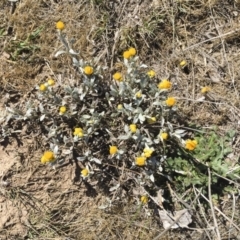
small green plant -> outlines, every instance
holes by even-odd
[[[38,38],[40,34],[43,30],[43,27],[39,27],[34,31],[29,34],[25,40],[16,40],[12,41],[8,47],[7,51],[10,52],[11,58],[14,60],[16,60],[20,57],[18,56],[23,56],[26,60],[34,51],[39,50],[39,47],[35,44],[32,42],[37,38]]]
[[[227,155],[232,152],[231,143],[235,133],[231,130],[225,137],[219,137],[213,129],[209,133],[204,132],[200,134],[195,138],[198,143],[197,147],[191,154],[181,149],[178,149],[172,153],[175,156],[167,158],[165,162],[165,170],[168,175],[173,178],[174,183],[176,188],[184,191],[193,185],[206,190],[208,185],[208,168],[212,171],[213,175],[211,179],[212,181],[211,183],[213,187],[225,178],[233,181],[239,178],[240,168],[239,164],[231,161],[226,160]],[[226,181],[225,188],[221,189],[222,193],[229,188],[229,184]],[[217,191],[219,192],[219,188]]]

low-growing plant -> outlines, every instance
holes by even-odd
[[[227,155],[232,152],[231,143],[233,138],[235,134],[233,131],[228,132],[226,136],[220,138],[213,129],[209,133],[204,132],[196,134],[195,138],[198,144],[194,152],[189,153],[182,149],[177,149],[172,153],[173,157],[167,158],[165,168],[166,173],[171,176],[174,176],[175,183],[175,187],[184,191],[191,186],[194,185],[200,188],[202,188],[205,193],[208,185],[208,168],[213,172],[212,181],[212,186],[219,194],[219,189],[217,189],[217,186],[221,180],[224,178],[234,181],[238,179],[240,168],[239,164],[235,164],[231,161],[227,161],[226,158]],[[222,193],[229,188],[229,184],[227,181],[225,184],[226,189],[222,188],[221,191]],[[175,171],[175,174],[172,173]]]
[[[131,47],[120,56],[123,67],[112,72],[112,78],[108,79],[108,69],[97,64],[94,59],[89,62],[80,58],[80,54],[74,50],[64,33],[65,24],[60,21],[56,24],[59,38],[64,48],[56,51],[55,57],[65,54],[71,57],[73,65],[79,75],[74,79],[54,79],[50,78],[36,87],[36,91],[25,104],[19,104],[14,107],[6,107],[6,114],[1,117],[1,140],[19,132],[18,128],[14,129],[13,122],[20,122],[26,125],[29,132],[36,128],[40,128],[45,150],[40,158],[41,163],[57,168],[69,161],[74,161],[81,166],[81,176],[84,182],[98,181],[102,184],[107,178],[109,191],[112,197],[106,207],[111,205],[122,193],[122,187],[133,193],[133,188],[140,188],[145,190],[139,192],[139,200],[145,205],[148,201],[148,195],[154,195],[154,191],[164,186],[167,181],[176,189],[183,193],[193,185],[206,190],[208,182],[208,168],[213,172],[212,185],[217,184],[222,177],[234,181],[238,176],[240,169],[239,165],[232,166],[232,162],[226,162],[225,158],[231,150],[230,144],[234,135],[231,131],[226,137],[221,137],[213,130],[207,133],[203,131],[196,131],[180,124],[177,105],[177,98],[172,93],[173,82],[166,78],[158,80],[155,71],[140,61],[135,48]]]
[[[11,57],[13,60],[17,60],[21,55],[24,59],[30,58],[29,57],[34,51],[39,50],[39,48],[35,43],[34,45],[33,41],[38,38],[43,29],[43,27],[39,27],[34,31],[29,34],[25,40],[12,40],[7,48],[8,52],[10,52]],[[0,34],[1,36],[1,32],[0,30]]]

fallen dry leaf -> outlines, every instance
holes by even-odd
[[[164,229],[170,228],[175,229],[180,227],[183,228],[188,227],[188,226],[192,221],[191,215],[187,209],[182,209],[182,210],[174,212],[174,216],[173,214],[168,212],[165,210],[159,210],[160,219],[162,220]]]

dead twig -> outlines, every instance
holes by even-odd
[[[234,224],[232,220],[223,213],[218,207],[214,206],[213,208],[219,213],[233,226],[240,232],[240,228],[235,224]],[[199,194],[200,192],[200,194],[210,205],[210,201],[197,189],[196,189]]]
[[[215,232],[217,236],[217,239],[221,240],[221,236],[219,231],[218,224],[216,218],[215,213],[212,202],[211,187],[211,172],[209,168],[208,169],[208,191],[209,203],[211,208],[213,220],[214,222]]]

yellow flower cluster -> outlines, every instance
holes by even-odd
[[[140,90],[139,92],[138,92],[135,94],[136,98],[141,98],[142,96],[142,94]]]
[[[55,81],[53,79],[49,79],[47,82],[49,86],[54,86],[55,85]]]
[[[211,91],[211,88],[207,86],[206,86],[202,88],[201,91],[202,94],[206,94],[207,92]]]
[[[151,70],[147,72],[147,74],[149,77],[150,78],[154,78],[156,74],[155,71]]]
[[[59,109],[59,114],[61,115],[65,114],[67,110],[66,106],[61,106]]]
[[[144,156],[139,156],[141,157],[136,157],[135,161],[135,165],[140,166],[145,166],[146,164],[146,159],[148,159]]]
[[[89,174],[89,170],[86,168],[84,168],[81,172],[81,176],[83,177],[87,177]]]
[[[110,146],[110,150],[109,148],[110,155],[113,155],[117,153],[118,152],[118,148],[115,146]]]
[[[84,69],[84,73],[87,75],[92,75],[94,70],[93,71],[93,67],[89,66],[85,66]]]
[[[124,51],[123,55],[124,59],[129,59],[134,56],[136,55],[136,49],[132,47],[130,48],[126,51]]]
[[[54,86],[55,85],[55,81],[53,79],[49,79],[46,83],[42,84],[40,84],[39,89],[41,92],[45,92],[48,88],[48,86]]]
[[[45,92],[47,90],[47,86],[45,84],[41,84],[39,87],[39,90],[43,92]]]
[[[120,72],[116,72],[113,76],[113,79],[120,82],[123,81],[123,78],[121,73]]]
[[[145,153],[143,153],[144,157],[148,158],[151,157],[151,156],[154,151],[154,149],[152,148],[145,148],[143,152]]]
[[[168,133],[164,132],[160,134],[160,136],[162,139],[163,140],[167,140],[168,136]]]
[[[166,101],[165,102],[168,107],[172,107],[174,104],[175,106],[176,100],[174,97],[168,97]]]
[[[132,133],[136,133],[137,129],[137,128],[136,124],[130,124],[129,126],[130,130]]]
[[[196,140],[192,140],[188,139],[187,141],[186,139],[185,146],[186,149],[191,151],[195,149],[197,145],[198,144]]]
[[[56,24],[56,28],[61,31],[62,30],[65,28],[65,24],[61,21],[58,21]]]
[[[44,153],[41,159],[41,163],[43,164],[51,162],[55,160],[55,157],[53,152],[51,151],[48,151],[44,152]]]
[[[168,80],[167,79],[163,79],[158,85],[158,88],[162,90],[167,90],[171,88],[172,87],[172,83]]]
[[[83,129],[81,128],[75,128],[73,134],[75,136],[79,137],[83,137],[84,136]]]

